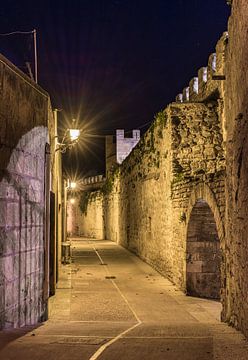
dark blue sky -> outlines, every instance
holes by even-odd
[[[207,64],[207,60],[222,32],[226,30],[230,8],[224,0],[81,0],[20,1],[6,0],[0,7],[0,33],[18,30],[31,30],[35,27],[38,32],[39,84],[50,93],[53,105],[64,110],[60,115],[61,126],[65,118],[77,117],[88,133],[99,135],[110,133],[117,128],[133,129],[152,121],[154,114],[167,106],[197,72],[198,68]],[[86,138],[82,151],[74,150],[67,160],[68,171],[77,169],[83,175],[94,169],[99,172],[103,171],[102,140],[97,138]],[[29,36],[17,35],[12,37],[0,37],[0,52],[17,65],[24,69],[25,61],[32,61],[32,42]]]

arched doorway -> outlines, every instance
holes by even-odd
[[[186,281],[187,293],[188,295],[212,299],[219,299],[220,297],[221,278],[220,271],[221,256],[220,247],[220,242],[213,213],[210,207],[206,201],[202,199],[198,199],[192,209],[189,220],[187,234],[186,265]]]

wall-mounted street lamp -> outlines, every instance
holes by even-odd
[[[60,151],[61,153],[65,153],[67,149],[69,149],[73,147],[73,146],[77,144],[80,136],[80,129],[76,128],[76,120],[74,119],[72,119],[72,124],[71,128],[66,129],[66,130],[63,136],[62,142],[57,142],[56,148],[55,151]]]
[[[77,185],[78,184],[74,181],[69,180],[71,179],[67,179],[66,189],[71,190],[72,190],[76,189]]]
[[[61,246],[62,244],[62,263],[69,264],[71,260],[71,258],[70,241],[68,241],[67,234],[67,207],[68,201],[69,201],[71,205],[75,204],[75,198],[68,198],[68,194],[73,193],[76,188],[77,188],[77,184],[76,182],[71,180],[72,179],[64,179],[64,188],[63,195],[64,193],[63,210],[63,240]],[[68,131],[73,130],[78,130],[76,129],[71,129]],[[78,136],[77,138],[73,140],[73,141],[77,140]]]
[[[69,129],[70,137],[71,141],[75,141],[78,140],[78,139],[80,135],[80,130],[78,129]]]

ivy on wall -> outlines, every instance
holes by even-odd
[[[79,203],[79,207],[82,213],[83,214],[87,214],[87,208],[89,203],[90,195],[91,197],[91,192],[89,191],[84,191],[80,194]]]
[[[119,165],[117,164],[114,169],[113,171],[108,177],[105,183],[101,189],[99,190],[94,190],[84,191],[80,192],[79,197],[79,207],[81,211],[81,213],[86,215],[87,213],[87,209],[90,203],[92,202],[103,195],[108,195],[112,192],[114,185],[115,179],[119,174]]]
[[[99,192],[97,191],[92,190],[90,191],[82,191],[79,196],[79,207],[81,211],[81,213],[86,215],[87,213],[87,209],[90,202],[94,200],[99,196]]]
[[[120,168],[118,164],[116,164],[112,172],[108,177],[104,185],[100,191],[103,195],[107,195],[111,193],[113,189],[115,179],[119,174]]]

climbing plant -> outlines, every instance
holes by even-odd
[[[83,214],[87,214],[87,209],[90,202],[91,201],[97,196],[97,192],[91,191],[84,191],[80,193],[79,203],[79,207],[82,213]]]

